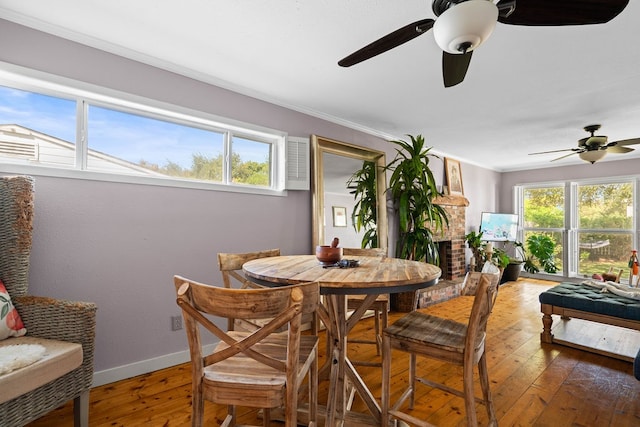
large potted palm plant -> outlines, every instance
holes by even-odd
[[[438,157],[430,153],[431,147],[427,148],[422,135],[406,135],[410,137],[410,142],[399,140],[389,142],[396,144],[396,156],[385,168],[392,173],[387,190],[390,194],[397,217],[398,233],[395,250],[395,257],[412,260],[423,261],[439,265],[439,256],[438,245],[433,240],[433,234],[440,232],[448,225],[448,217],[444,208],[434,202],[435,197],[443,195],[437,189],[435,178],[429,165],[430,160]],[[392,306],[399,311],[401,306],[406,307],[405,301],[409,298],[412,302],[414,294],[410,292],[405,294],[395,294],[392,298]]]

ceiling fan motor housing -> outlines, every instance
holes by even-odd
[[[433,29],[436,42],[442,50],[452,54],[459,54],[472,51],[486,41],[493,31],[498,20],[498,9],[493,2],[486,0],[468,0],[457,4],[449,2],[444,2],[450,6],[443,11],[434,24]],[[437,6],[434,1],[434,12]]]

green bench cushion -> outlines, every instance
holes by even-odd
[[[605,315],[632,320],[640,320],[640,300],[637,300],[616,295],[611,293],[601,293],[600,289],[581,284],[565,282],[546,291],[541,293],[539,296],[540,303]]]

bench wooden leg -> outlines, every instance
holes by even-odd
[[[548,343],[553,343],[553,335],[551,331],[553,320],[551,314],[551,308],[546,304],[541,304],[541,311],[543,314],[542,320],[543,326],[543,330],[540,336],[541,342]]]

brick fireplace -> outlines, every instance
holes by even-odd
[[[444,196],[436,199],[434,202],[443,207],[447,213],[449,220],[449,227],[442,232],[434,236],[434,241],[439,242],[440,262],[440,266],[443,272],[441,280],[454,280],[460,278],[464,278],[466,272],[465,249],[465,237],[466,209],[470,202],[463,196]]]
[[[466,246],[465,239],[466,209],[470,203],[464,196],[450,195],[437,198],[435,202],[444,208],[449,218],[449,227],[442,232],[434,236],[434,241],[439,243],[440,265],[442,275],[438,284],[420,292],[418,299],[418,307],[424,307],[459,296],[466,271],[466,265],[465,250]]]

